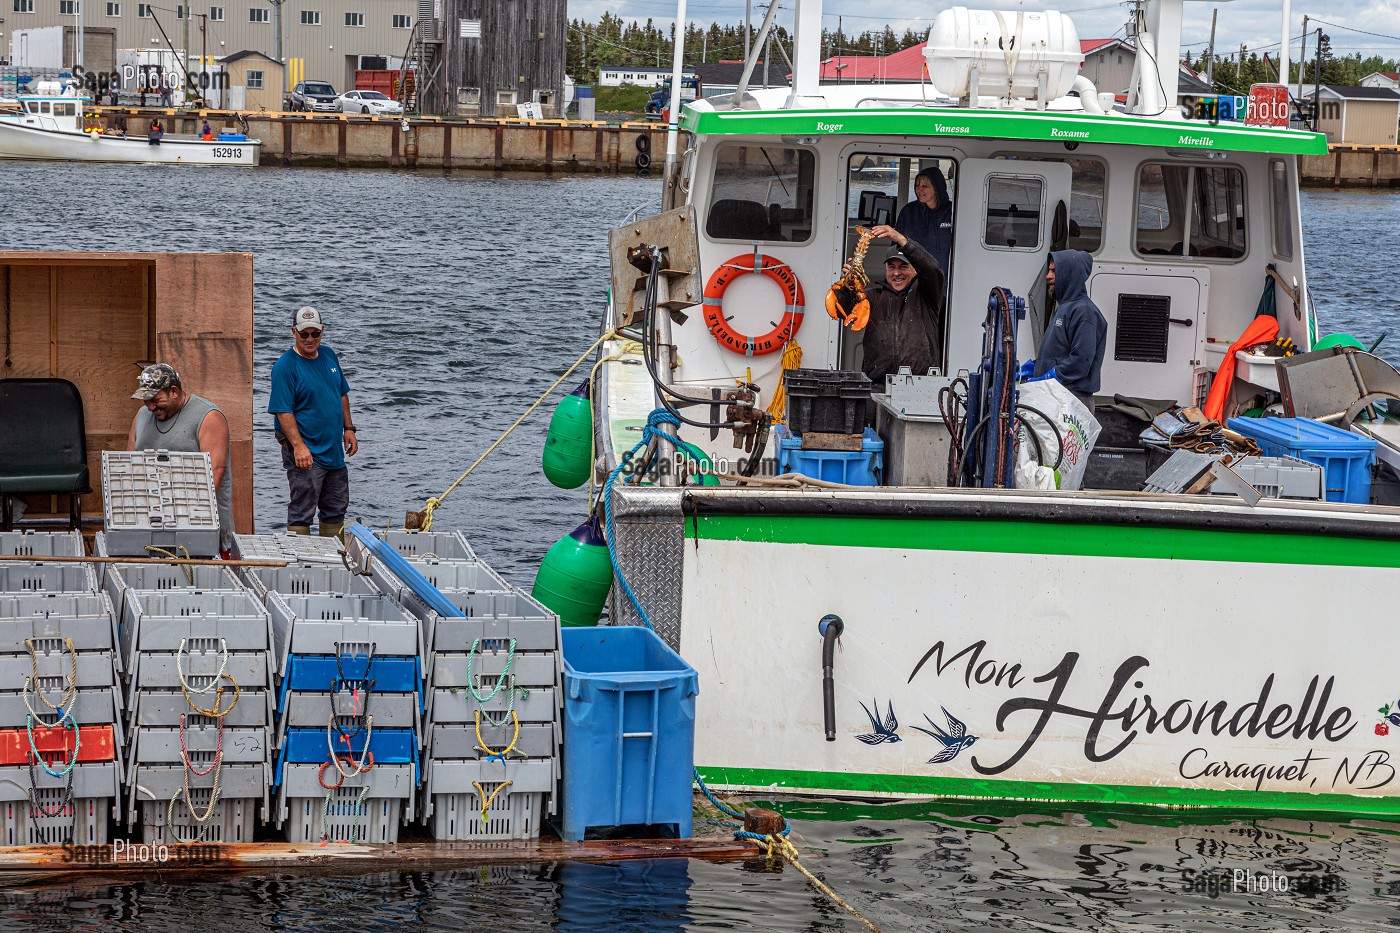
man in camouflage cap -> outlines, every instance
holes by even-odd
[[[179,373],[169,364],[156,363],[143,368],[138,380],[138,387],[131,397],[144,403],[144,408],[136,413],[128,435],[127,450],[165,450],[175,452],[207,452],[210,458],[219,516],[221,550],[227,555],[232,545],[233,525],[231,503],[230,443],[228,422],[221,410],[202,397],[188,393],[183,386]]]
[[[276,417],[276,432],[289,482],[288,531],[307,535],[319,512],[319,535],[342,536],[348,504],[349,484],[345,458],[358,452],[358,442],[350,411],[348,385],[335,352],[321,342],[326,327],[318,310],[307,305],[294,312],[291,330],[295,343],[274,363],[268,411]]]

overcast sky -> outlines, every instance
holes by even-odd
[[[1291,59],[1298,59],[1303,14],[1327,20],[1326,24],[1310,21],[1308,47],[1313,49],[1318,25],[1329,35],[1335,54],[1400,58],[1400,14],[1400,0],[1292,0]],[[1219,9],[1215,46],[1221,56],[1237,51],[1242,42],[1255,51],[1277,55],[1282,25],[1282,4],[1276,0],[1236,0],[1214,3],[1203,0],[1189,0],[1185,4],[1182,43],[1193,55],[1205,49],[1209,38],[1212,9]],[[840,15],[844,31],[856,33],[889,25],[901,34],[909,27],[925,35],[938,11],[954,4],[932,5],[912,0],[884,0],[880,15],[872,15],[872,5],[865,0],[825,0],[823,25],[834,30]],[[1130,5],[1102,0],[1066,0],[1060,11],[1071,14],[1081,38],[1122,37]],[[568,17],[595,21],[606,9],[623,18],[648,19],[669,25],[675,16],[676,4],[667,0],[569,0]],[[692,23],[742,22],[745,13],[744,0],[696,0],[687,4],[687,17]],[[1041,4],[1022,4],[1009,0],[978,0],[968,5],[976,9],[1047,9]],[[791,29],[793,0],[782,0],[778,21]],[[755,29],[762,19],[760,0],[753,0]]]

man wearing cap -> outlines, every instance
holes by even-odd
[[[276,416],[276,432],[289,482],[288,531],[299,534],[310,534],[310,525],[319,513],[319,535],[341,536],[350,494],[345,456],[358,452],[356,429],[351,418],[347,383],[335,352],[321,343],[325,327],[320,313],[309,305],[295,311],[291,330],[295,343],[274,363],[268,411]]]
[[[221,551],[228,552],[232,545],[233,525],[231,505],[230,436],[227,419],[222,411],[204,398],[189,393],[183,388],[180,375],[169,364],[157,363],[145,367],[139,377],[138,388],[130,398],[144,402],[144,409],[136,413],[128,437],[127,450],[166,450],[174,452],[209,453],[219,517]]]
[[[863,343],[863,371],[874,383],[877,391],[883,391],[886,376],[907,365],[915,374],[925,374],[932,367],[943,367],[943,349],[945,272],[936,259],[919,243],[888,225],[872,227],[874,237],[891,240],[885,259],[885,283],[871,285],[866,291],[871,309]]]

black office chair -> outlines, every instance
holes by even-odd
[[[68,380],[53,378],[19,378],[0,380],[0,527],[9,530],[12,526],[12,497],[27,495],[68,495],[70,527],[79,528],[81,524],[80,494],[91,492],[86,450],[83,405],[77,387]]]

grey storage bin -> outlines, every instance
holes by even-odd
[[[416,788],[412,764],[377,764],[360,774],[344,778],[340,786],[347,789],[353,788],[357,793],[367,786],[369,798],[388,798],[411,801]],[[320,764],[288,762],[284,765],[281,783],[278,789],[279,801],[288,802],[297,798],[316,798],[322,803],[328,790],[321,781],[332,784],[343,778],[329,763],[323,772]]]
[[[180,727],[144,727],[135,731],[131,745],[131,758],[133,765],[147,766],[184,764],[182,755],[187,753],[191,761],[203,771],[219,754],[224,765],[265,763],[271,760],[267,729],[224,727],[220,752],[219,727],[207,723],[207,717],[193,716],[203,722],[202,726],[188,724],[182,737]]]
[[[542,824],[545,794],[540,793],[516,792],[509,786],[497,790],[498,785],[482,785],[487,797],[486,821],[482,822],[482,802],[475,788],[469,793],[442,793],[428,795],[424,814],[429,818],[432,835],[439,841],[493,841],[528,840],[538,838]]]
[[[1233,471],[1252,485],[1266,498],[1287,498],[1309,500],[1321,500],[1324,496],[1322,469],[1317,465],[1300,459],[1283,456],[1245,457],[1230,466]],[[1228,494],[1226,490],[1216,488],[1213,484],[1208,492],[1219,495]]]
[[[64,638],[72,638],[77,651],[112,650],[115,646],[116,629],[112,604],[104,593],[29,593],[11,595],[0,595],[0,654],[27,654],[26,640],[58,639],[60,649]]]
[[[52,563],[6,562],[0,564],[0,594],[19,594],[31,592],[46,593],[98,593],[97,577],[91,564],[67,563],[58,564]]]
[[[287,728],[327,728],[332,711],[332,693],[325,692],[289,691],[278,722],[278,748]],[[377,730],[386,728],[419,729],[419,695],[414,693],[384,693],[371,690],[368,695],[368,715],[373,717],[373,728]],[[354,707],[354,700],[349,690],[343,690],[334,695],[334,710],[343,730],[352,731],[350,723],[358,719],[359,713]],[[360,709],[364,710],[365,693],[361,692]]]
[[[423,558],[435,558],[441,561],[475,561],[478,557],[461,531],[447,532],[411,532],[400,530],[390,530],[378,536],[402,555],[411,560]]]
[[[554,688],[525,688],[517,687],[512,701],[509,690],[504,688],[485,704],[478,703],[465,688],[450,689],[440,688],[431,690],[428,695],[428,723],[471,724],[475,722],[474,711],[481,710],[490,715],[492,721],[509,723],[511,708],[521,722],[553,722],[558,720],[558,694]]]
[[[463,788],[471,788],[474,781],[483,785],[510,782],[509,789],[515,793],[534,793],[549,794],[554,791],[556,775],[553,760],[541,759],[474,761],[434,759],[427,761],[425,783],[429,794],[460,793]]]
[[[421,656],[422,648],[419,625],[387,596],[311,595],[307,597],[273,593],[268,600],[275,636],[285,665],[286,654],[343,654],[346,645],[374,645],[375,656]]]
[[[118,745],[123,744],[119,715],[122,705],[119,690],[115,685],[77,690],[70,708],[73,721],[81,726],[113,724],[115,731],[114,736]],[[58,715],[31,694],[27,703],[22,691],[0,692],[0,728],[24,728],[31,717],[30,707],[41,714],[39,722],[47,725],[57,720]],[[59,703],[63,698],[66,688],[63,682],[44,684],[45,694],[50,702]]]
[[[467,652],[475,641],[486,645],[501,644],[508,646],[514,639],[517,651],[556,651],[559,644],[559,626],[557,616],[535,601],[519,593],[503,594],[477,593],[470,594],[448,593],[447,598],[460,608],[474,614],[467,618],[433,616],[432,624],[428,628],[431,635],[430,653]]]
[[[559,666],[558,655],[553,653],[528,653],[516,651],[513,656],[507,651],[479,651],[475,654],[434,653],[431,683],[434,688],[459,688],[466,692],[469,684],[474,685],[478,694],[485,695],[492,691],[497,680],[504,674],[512,679],[516,688],[551,687],[557,685]]]
[[[135,652],[177,652],[183,641],[187,647],[203,643],[237,652],[266,651],[270,645],[270,623],[267,611],[248,591],[239,589],[209,591],[177,590],[148,591],[130,590],[126,594],[121,629],[122,652],[129,668]]]
[[[192,789],[193,809],[185,803],[183,795],[171,808],[169,801],[144,801],[140,803],[143,842],[147,844],[230,844],[253,842],[260,800],[254,798],[228,798],[222,792],[209,812],[209,801],[212,790]],[[196,820],[196,814],[205,818],[202,823]]]
[[[158,689],[178,691],[181,686],[181,670],[189,686],[197,689],[210,683],[220,671],[221,663],[217,646],[211,650],[187,651],[182,659],[177,659],[177,652],[161,653],[135,652],[131,667],[131,680],[143,690]],[[263,651],[250,652],[229,652],[225,672],[236,680],[242,691],[265,689],[272,686],[267,652]],[[216,687],[205,694],[212,703]],[[226,695],[232,688],[225,678]]]
[[[315,565],[330,564],[343,567],[344,549],[337,537],[288,534],[278,535],[244,535],[234,534],[234,551],[242,560],[263,560],[284,561],[300,565]]]
[[[71,808],[63,807],[67,791],[61,787],[40,790],[32,805],[29,801],[0,808],[0,845],[11,846],[36,845],[106,845],[109,841],[109,829],[113,799],[109,797],[74,797]]]
[[[180,714],[196,714],[180,689],[151,690],[143,688],[135,693],[128,706],[129,725],[134,728],[150,726],[167,727],[178,724]],[[246,689],[240,683],[240,691],[237,702],[224,718],[225,728],[269,727],[273,722],[273,693],[266,689]],[[196,698],[207,709],[213,709],[214,693],[202,694],[207,700]],[[226,709],[231,700],[231,687],[226,686],[222,707]]]
[[[119,788],[119,774],[117,761],[81,762],[71,771],[73,798],[116,798]],[[29,768],[25,765],[0,766],[0,802],[6,803],[28,801],[31,784]],[[40,790],[53,789],[65,790],[68,782],[68,777],[58,778],[47,774],[43,769],[35,766],[34,775]]]
[[[193,565],[150,565],[108,564],[102,580],[103,588],[110,598],[119,619],[128,620],[124,605],[126,595],[130,590],[147,591],[239,591],[245,588],[229,568]]]
[[[49,556],[85,556],[86,552],[81,534],[76,530],[61,532],[24,530],[20,531],[0,531],[0,555],[15,556],[31,556],[38,558]]]
[[[453,589],[474,592],[478,591],[505,592],[511,589],[510,585],[486,564],[475,560],[445,560],[417,558],[408,561],[411,567],[422,575],[431,585],[440,590]],[[370,572],[381,590],[400,599],[413,595],[401,578],[389,570],[382,561],[375,559],[370,561]]]
[[[544,722],[520,724],[519,738],[515,738],[515,726],[511,721],[503,725],[495,726],[483,723],[480,728],[481,739],[492,752],[499,753],[510,747],[514,738],[514,746],[507,758],[549,758],[557,753],[558,741],[557,724]],[[489,756],[477,739],[475,723],[467,725],[434,724],[430,729],[427,744],[428,756],[434,759],[480,760]]]
[[[260,599],[266,601],[270,593],[293,595],[331,594],[364,595],[378,595],[381,591],[369,576],[351,572],[348,568],[341,566],[320,565],[316,566],[291,566],[279,568],[242,567],[243,578]]]
[[[66,690],[72,671],[72,656],[61,647],[53,652],[38,651],[32,659],[28,654],[0,654],[0,684],[20,688],[27,678],[31,678],[37,668],[40,688],[53,702]],[[77,656],[76,688],[108,688],[118,682],[112,654],[108,652],[79,652]]]
[[[414,815],[414,792],[413,767],[407,764],[377,765],[364,773],[345,778],[336,772],[323,777],[327,783],[343,780],[338,787],[326,788],[322,783],[321,765],[288,763],[284,768],[277,804],[277,822],[282,826],[288,841],[295,843],[318,843],[324,841],[357,841],[371,843],[397,842],[400,822]],[[329,810],[329,822],[323,821]]]
[[[138,815],[138,805],[152,801],[162,808],[167,808],[172,797],[178,792],[182,795],[175,807],[176,811],[186,806],[183,795],[186,779],[196,798],[195,805],[199,809],[199,799],[208,800],[197,792],[212,789],[214,774],[198,775],[188,774],[183,764],[177,765],[141,766],[134,769],[127,786],[127,823],[133,825]],[[267,795],[270,782],[270,768],[265,764],[223,764],[218,773],[221,800],[243,799],[255,801],[266,810],[268,800]],[[175,820],[180,823],[178,811]]]
[[[208,453],[158,451],[102,451],[105,545],[110,556],[150,556],[152,546],[174,551],[183,548],[193,557],[212,557],[219,553],[219,519]]]

